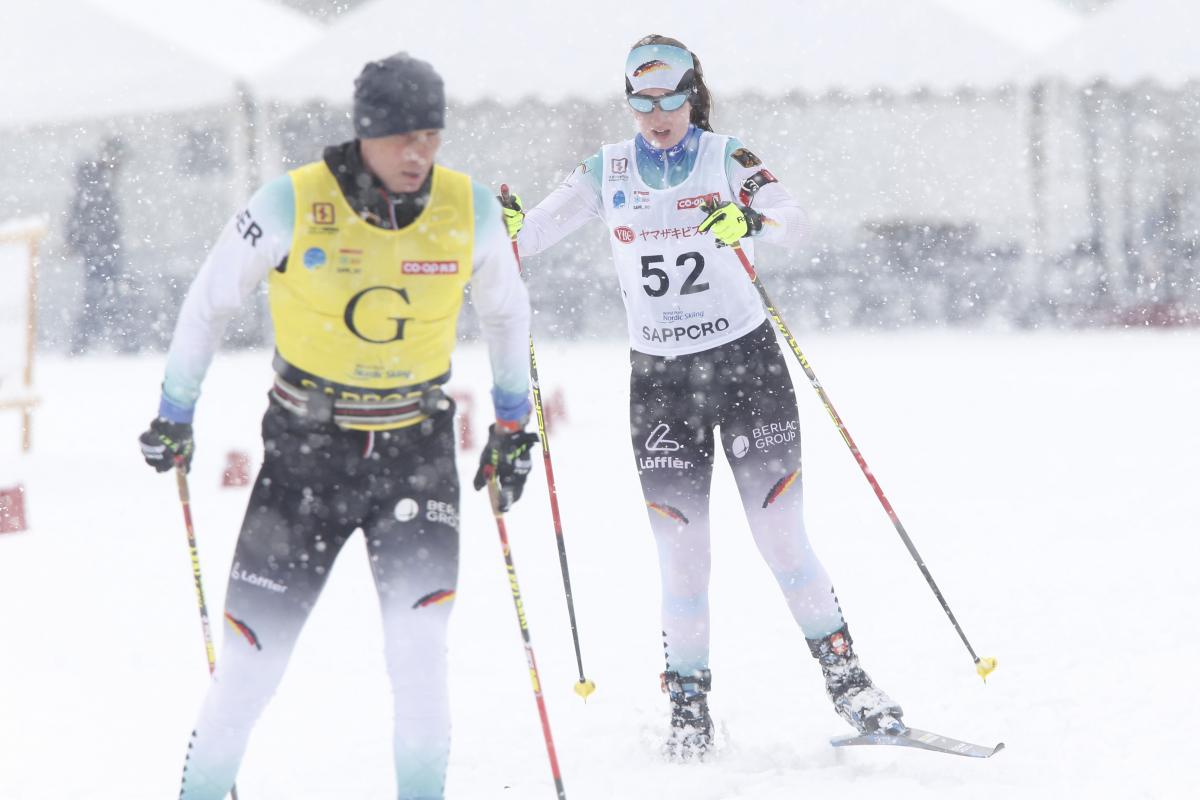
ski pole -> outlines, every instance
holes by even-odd
[[[788,344],[825,408],[850,450],[908,551],[916,563],[972,658],[978,674],[985,682],[988,676],[997,666],[997,659],[993,657],[981,657],[976,654],[922,558],[840,417],[834,408],[829,397],[779,312],[771,301],[764,286],[740,245],[734,244],[733,248],[746,272],[757,290],[767,312]]]
[[[595,691],[596,684],[585,677],[575,613],[566,551],[546,425],[532,333],[529,340],[530,368],[533,402],[537,419],[550,504],[558,551],[579,677],[574,689],[584,700]],[[512,200],[507,184],[502,184],[500,190],[502,204],[511,207]],[[517,243],[514,239],[511,245],[520,271],[521,265]]]
[[[515,608],[523,640],[531,681],[540,719],[551,770],[559,800],[566,800],[565,792],[554,745],[540,680],[532,646],[531,639],[518,580],[512,556],[503,513],[499,509],[499,484],[496,474],[494,453],[493,463],[487,475],[489,496],[500,539]]]
[[[198,549],[190,508],[190,494],[185,470],[182,459],[178,457],[175,469],[179,496],[186,529],[195,589],[205,646],[207,660],[210,677],[215,671],[215,652],[203,587]],[[235,784],[230,791],[231,800],[239,800]]]

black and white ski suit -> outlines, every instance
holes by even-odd
[[[804,526],[800,436],[796,402],[787,366],[756,291],[731,248],[718,247],[713,237],[698,231],[707,201],[750,203],[765,217],[761,239],[789,246],[804,236],[805,216],[795,201],[756,156],[734,139],[692,128],[680,144],[668,151],[654,150],[641,137],[608,146],[578,166],[560,187],[527,213],[518,241],[521,255],[536,255],[595,217],[606,225],[627,316],[631,352],[630,427],[633,454],[658,551],[662,585],[662,624],[668,671],[694,676],[709,667],[709,494],[714,452],[721,448],[730,462],[755,542],[774,575],[805,638],[823,638],[845,624],[828,575],[812,549]],[[743,239],[742,247],[752,260],[754,239]]]

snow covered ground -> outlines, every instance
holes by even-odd
[[[569,798],[763,800],[805,797],[1190,797],[1200,779],[1191,731],[1200,706],[1194,686],[1200,626],[1196,480],[1200,472],[1200,335],[1184,331],[1020,336],[981,333],[805,336],[801,343],[979,653],[999,657],[1000,667],[985,686],[808,385],[799,380],[810,532],[831,573],[866,667],[918,726],[1009,748],[987,762],[888,748],[833,750],[827,739],[850,730],[832,714],[814,665],[745,529],[726,465],[714,477],[713,706],[722,746],[716,758],[702,765],[666,765],[655,754],[667,724],[657,612],[658,571],[627,443],[625,350],[617,342],[542,348],[539,359],[546,388],[565,387],[568,418],[552,438],[586,668],[599,689],[585,705],[572,693],[575,668],[546,496],[540,473],[508,524]],[[46,401],[35,417],[35,453],[18,458],[15,417],[0,417],[0,486],[25,481],[31,530],[0,537],[0,799],[173,798],[186,740],[208,680],[174,480],[142,466],[135,440],[156,407],[161,357],[40,361],[37,380]],[[253,737],[238,786],[243,800],[384,799],[394,796],[389,744],[389,704],[376,605],[362,547],[350,542],[299,645],[292,667]],[[469,493],[463,508],[463,564],[451,641],[454,742],[447,789],[450,798],[551,798],[553,792],[496,534],[483,496]],[[235,447],[258,453],[257,424],[265,403],[269,355],[255,353],[219,356],[201,402],[192,495],[211,615],[217,632],[230,555],[248,490],[219,488],[225,453]],[[456,385],[484,397],[483,351],[467,347],[456,362]],[[461,474],[469,479],[476,453],[462,457]]]

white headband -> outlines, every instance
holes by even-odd
[[[626,62],[625,72],[628,91],[636,93],[646,89],[663,89],[674,91],[688,86],[681,86],[685,81],[689,82],[694,74],[695,63],[691,53],[687,50],[676,46],[661,44],[639,46],[630,52]]]

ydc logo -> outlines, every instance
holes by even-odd
[[[677,203],[677,210],[686,210],[697,209],[707,205],[715,205],[721,203],[721,196],[719,192],[715,192],[708,194],[680,199]]]
[[[633,230],[627,226],[619,226],[612,231],[616,239],[621,242],[626,244],[634,242],[636,236]]]

